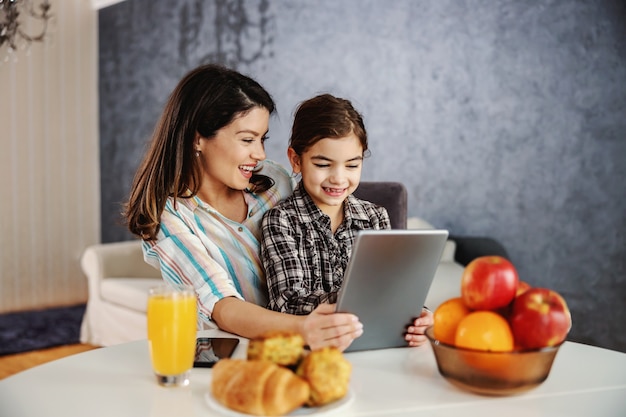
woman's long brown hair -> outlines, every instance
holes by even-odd
[[[212,138],[218,130],[231,123],[235,118],[248,112],[255,107],[266,108],[271,115],[275,109],[275,105],[269,93],[254,80],[235,71],[218,65],[211,64],[202,66],[191,71],[182,79],[171,94],[153,133],[149,148],[136,174],[132,185],[128,202],[123,213],[130,231],[144,240],[155,240],[160,228],[160,218],[168,198],[188,198],[197,194],[200,186],[202,173],[200,166],[196,161],[193,143],[197,133],[206,138]],[[258,175],[250,180],[257,193],[274,185],[270,178]]]

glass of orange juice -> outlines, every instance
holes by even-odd
[[[163,386],[184,386],[189,384],[189,373],[192,368],[195,353],[197,313],[196,295],[192,286],[183,286],[175,288],[165,284],[149,289],[147,312],[149,348],[153,369],[159,384]]]

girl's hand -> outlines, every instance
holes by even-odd
[[[428,340],[424,334],[426,329],[434,323],[433,314],[429,309],[423,308],[421,314],[419,318],[415,319],[411,326],[408,327],[407,332],[405,336],[405,340],[409,343],[409,346],[414,347],[419,346],[423,344]]]
[[[363,326],[355,315],[344,313],[335,313],[336,305],[324,304],[320,304],[317,308],[310,313],[304,320],[302,334],[307,344],[311,350],[316,350],[328,346],[333,346],[343,351],[351,344],[354,339],[362,335],[363,331]]]

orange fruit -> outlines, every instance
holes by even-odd
[[[456,335],[457,327],[460,321],[472,311],[463,303],[463,302],[461,297],[448,299],[437,308],[433,314],[434,325],[433,329],[434,337],[438,340],[447,344],[454,345]]]
[[[497,352],[505,352],[513,350],[514,346],[514,341],[511,329],[507,321],[500,315],[491,311],[473,311],[463,318],[458,324],[455,337],[455,346],[478,350]]]
[[[506,352],[514,350],[514,339],[510,326],[504,317],[492,311],[483,310],[470,313],[458,324],[455,342],[456,346],[477,350],[460,352],[461,359],[476,371],[476,377],[490,377],[504,378],[511,364],[512,356]]]

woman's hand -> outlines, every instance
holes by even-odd
[[[407,332],[405,336],[405,340],[409,343],[409,346],[414,347],[424,344],[427,340],[424,334],[426,329],[434,323],[433,317],[433,313],[428,309],[424,308],[419,318],[415,319],[411,326],[408,327]]]
[[[343,351],[351,344],[354,339],[362,335],[363,331],[363,326],[355,315],[344,313],[335,313],[336,305],[326,304],[321,304],[306,317],[302,327],[302,334],[307,345],[313,350],[328,346],[333,346]]]

